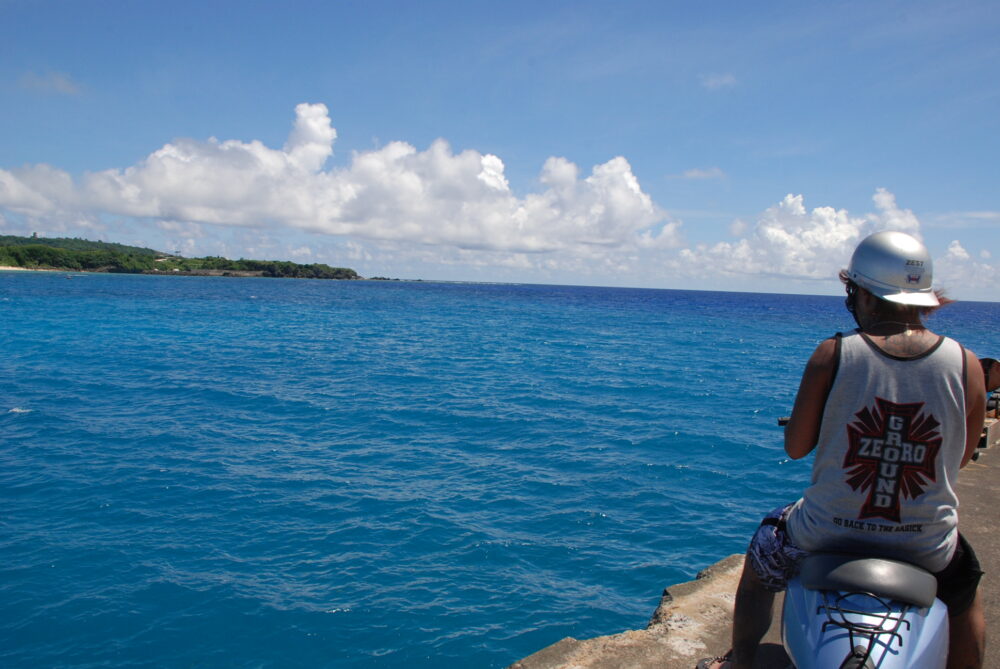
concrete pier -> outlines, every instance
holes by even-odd
[[[693,669],[700,658],[725,653],[729,648],[734,596],[743,561],[742,555],[732,555],[709,567],[693,581],[668,587],[646,628],[587,640],[564,639],[512,665],[508,669]],[[1000,534],[997,530],[1000,516],[1000,447],[993,445],[961,471],[958,487],[960,502],[960,529],[976,551],[985,572],[980,588],[987,618],[987,642],[986,667],[1000,667],[1000,576]],[[780,643],[780,623],[781,601],[777,598],[771,628],[755,664],[760,669],[786,669],[789,661]]]

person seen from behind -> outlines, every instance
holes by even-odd
[[[847,294],[845,305],[859,326],[852,333],[838,334],[820,343],[807,363],[785,434],[785,452],[797,460],[815,451],[811,484],[798,501],[768,513],[751,541],[736,597],[731,651],[724,657],[701,660],[698,669],[749,669],[771,621],[774,597],[797,572],[797,563],[811,551],[832,551],[899,559],[914,563],[933,573],[938,580],[938,597],[947,605],[950,625],[948,668],[982,668],[986,626],[978,589],[982,571],[972,548],[958,530],[956,482],[959,469],[972,460],[983,427],[986,393],[982,366],[976,356],[955,340],[932,333],[922,319],[949,300],[932,290],[932,261],[922,242],[902,232],[886,231],[867,236],[856,248],[848,268],[839,274]],[[862,452],[861,435],[925,446],[892,455],[901,461],[890,462],[883,453]],[[876,481],[887,476],[898,480]]]

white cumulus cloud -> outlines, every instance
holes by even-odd
[[[979,261],[974,258],[958,240],[953,240],[949,245],[946,253],[942,256],[934,259],[935,283],[943,287],[949,295],[952,291],[965,291],[976,290],[990,300],[995,300],[995,287],[1000,281],[1000,268],[987,262],[988,256]]]
[[[748,235],[735,242],[724,242],[687,249],[681,252],[681,260],[690,267],[717,274],[740,275],[783,276],[801,279],[826,279],[835,274],[870,225],[868,217],[853,217],[845,210],[838,210],[831,207],[818,207],[810,211],[805,208],[803,196],[789,194],[778,204],[769,208],[760,216]]]
[[[700,245],[680,250],[674,266],[679,273],[689,276],[727,276],[744,281],[760,278],[778,279],[776,287],[793,282],[834,282],[838,271],[846,266],[857,243],[871,233],[882,230],[901,230],[922,239],[920,220],[912,211],[898,206],[894,194],[883,188],[878,188],[873,196],[874,212],[854,216],[846,210],[826,206],[807,209],[802,195],[789,194],[779,203],[765,210],[752,225],[742,220],[735,221],[729,231],[739,237],[736,241]],[[1000,271],[987,263],[975,261],[958,240],[951,242],[944,254],[934,258],[935,284],[981,294],[995,284]]]
[[[958,240],[953,240],[948,247],[947,255],[950,257],[959,261],[966,261],[971,259],[971,257]]]
[[[225,226],[283,226],[332,235],[483,250],[528,253],[555,252],[590,246],[617,247],[648,243],[651,237],[664,246],[675,244],[676,225],[662,225],[667,217],[642,190],[626,159],[619,156],[595,167],[583,178],[577,166],[562,158],[549,158],[541,172],[542,191],[519,198],[511,192],[500,157],[471,150],[455,153],[446,141],[438,140],[422,151],[403,141],[392,142],[379,149],[354,153],[348,166],[324,170],[337,136],[325,104],[299,104],[290,137],[280,150],[268,147],[258,141],[181,139],[166,145],[131,167],[88,173],[77,181],[61,170],[43,165],[0,171],[0,206],[33,219],[102,214]]]
[[[895,196],[884,188],[879,188],[873,197],[878,213],[872,220],[878,225],[879,229],[889,229],[902,231],[920,238],[920,222],[912,211],[905,209],[901,209],[897,206]]]

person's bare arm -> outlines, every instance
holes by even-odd
[[[971,460],[981,437],[985,418],[986,388],[982,368],[976,356],[970,351],[966,350],[966,427],[967,437],[961,465],[962,468]]]
[[[1000,364],[996,359],[986,358],[981,358],[979,361],[983,371],[984,375],[986,391],[992,391],[1000,388]]]
[[[815,349],[807,364],[802,377],[791,416],[785,428],[785,451],[793,459],[799,459],[809,454],[817,444],[825,403],[833,381],[836,364],[836,339],[832,338],[824,341]]]

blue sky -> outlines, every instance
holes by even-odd
[[[935,258],[938,282],[957,298],[995,300],[1000,268],[1000,5],[994,2],[617,2],[58,2],[0,0],[0,234],[31,233],[122,241],[192,255],[273,258],[351,266],[365,276],[822,293],[840,290],[833,277],[859,239],[876,229],[897,228],[922,236]]]

